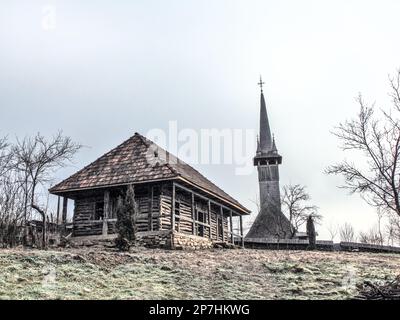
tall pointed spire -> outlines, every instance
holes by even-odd
[[[263,93],[263,89],[262,87],[264,83],[260,75],[260,82],[258,83],[261,89],[260,104],[260,148],[262,153],[267,153],[271,150],[272,146],[272,141],[270,128],[266,109],[266,105]]]
[[[258,176],[260,201],[259,206],[260,210],[246,237],[247,238],[287,238],[291,233],[291,223],[281,211],[281,205],[279,181],[279,166],[282,162],[282,156],[278,153],[274,137],[272,137],[266,109],[266,105],[263,93],[263,83],[261,77],[259,84],[261,89],[260,110],[260,134],[257,138],[257,149],[255,157],[253,159],[254,166],[257,166]]]

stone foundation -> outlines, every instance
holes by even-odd
[[[173,232],[170,230],[161,230],[159,231],[139,232],[137,235],[137,240],[139,245],[150,248],[162,248],[166,249],[187,250],[191,250],[208,249],[213,247],[213,243],[210,239],[193,235],[183,234],[184,233]]]
[[[143,246],[149,248],[158,248],[171,249],[172,245],[172,234],[171,230],[161,230],[157,231],[152,231],[138,232],[136,237],[137,241],[138,246]]]
[[[138,232],[136,236],[137,241],[137,245],[149,248],[173,249],[180,250],[196,250],[212,248],[214,244],[213,241],[207,238],[198,236],[185,234],[171,231],[172,230],[161,230],[157,231],[152,231]],[[113,233],[113,235],[102,236],[102,235],[97,236],[71,237],[70,242],[71,246],[91,246],[103,244],[107,244],[108,246],[112,246],[117,235]]]
[[[189,235],[176,232],[172,234],[172,243],[173,245],[172,249],[183,250],[191,250],[208,249],[213,247],[213,243],[210,239],[203,237],[193,235]]]

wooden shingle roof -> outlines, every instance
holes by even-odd
[[[135,183],[176,179],[181,178],[202,189],[214,195],[227,201],[240,209],[244,213],[249,213],[250,211],[188,164],[166,151],[150,140],[135,132],[135,135],[82,169],[63,181],[49,189],[50,193],[55,194],[61,194],[66,192]]]

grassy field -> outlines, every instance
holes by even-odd
[[[0,250],[0,299],[346,299],[354,297],[357,293],[356,285],[366,280],[377,281],[392,280],[400,271],[400,255],[385,254],[332,252],[285,251],[215,249],[195,252],[154,250],[138,248],[129,253],[122,253],[92,249],[72,249],[64,251],[14,250]]]

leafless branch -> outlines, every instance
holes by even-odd
[[[312,199],[305,189],[307,187],[297,184],[295,185],[288,185],[283,187],[283,192],[281,201],[282,203],[282,209],[288,218],[291,224],[291,238],[298,232],[300,227],[306,223],[310,215],[314,221],[318,221],[322,218],[320,214],[318,214],[318,207],[307,203]]]
[[[389,79],[393,105],[390,109],[381,109],[382,117],[377,117],[374,113],[375,105],[369,106],[365,103],[360,94],[357,99],[360,109],[358,116],[354,119],[340,124],[333,133],[340,141],[342,150],[354,150],[359,151],[363,154],[365,163],[367,170],[363,170],[358,166],[345,160],[337,164],[329,166],[325,172],[329,174],[342,175],[345,180],[345,184],[340,187],[348,189],[352,193],[359,193],[369,204],[374,206],[379,210],[389,212],[394,212],[400,216],[400,172],[399,168],[400,156],[400,69],[395,76]]]

